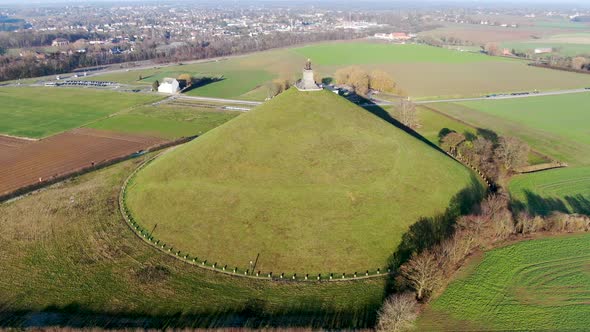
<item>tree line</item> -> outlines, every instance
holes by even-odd
[[[439,134],[440,145],[444,150],[469,162],[499,183],[498,191],[490,193],[478,204],[472,207],[470,213],[461,215],[453,212],[449,215],[428,219],[420,220],[414,228],[423,231],[412,233],[409,237],[422,244],[414,246],[410,257],[395,270],[394,292],[384,303],[378,314],[377,331],[403,331],[410,330],[422,306],[443,292],[445,288],[452,280],[456,271],[465,263],[466,259],[476,251],[489,250],[509,240],[518,239],[536,233],[565,233],[590,231],[590,218],[583,215],[551,212],[546,215],[538,215],[512,202],[503,185],[507,183],[507,179],[516,172],[517,168],[526,164],[530,148],[525,142],[513,137],[500,137],[489,131],[481,131],[479,135],[461,134],[445,128]]]
[[[23,57],[5,54],[0,56],[0,80],[10,80],[71,72],[80,68],[114,64],[127,62],[151,60],[157,63],[166,63],[227,56],[248,53],[289,46],[304,43],[331,40],[342,40],[364,37],[363,33],[338,30],[311,34],[287,33],[276,33],[254,37],[217,37],[184,43],[179,46],[161,47],[163,41],[158,39],[149,39],[137,42],[130,51],[123,54],[113,54],[110,49],[117,45],[92,45],[85,53],[67,52],[57,52],[46,54],[41,58],[37,57],[34,53]],[[9,40],[8,45],[35,45],[39,43],[46,44],[54,35],[43,34],[42,36],[31,35],[30,39],[20,36],[18,40],[10,41],[15,36],[10,34],[2,37]],[[70,40],[79,36],[69,36]]]

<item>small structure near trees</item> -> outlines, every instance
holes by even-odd
[[[162,93],[173,94],[177,94],[180,89],[179,81],[173,78],[164,78],[163,82],[159,85],[158,90],[158,92]]]

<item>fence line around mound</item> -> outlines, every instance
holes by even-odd
[[[387,268],[382,269],[380,268],[369,270],[363,272],[343,273],[329,273],[307,274],[285,273],[275,274],[275,272],[270,272],[252,271],[234,266],[223,265],[216,262],[211,262],[205,259],[200,259],[196,256],[192,256],[188,253],[177,250],[155,238],[151,232],[140,225],[133,217],[126,204],[127,187],[133,180],[139,171],[148,165],[158,157],[172,150],[173,149],[169,149],[147,160],[140,165],[127,177],[122,186],[119,195],[119,210],[126,224],[136,236],[151,247],[163,253],[173,257],[185,263],[202,269],[216,272],[231,276],[251,279],[277,281],[294,282],[339,282],[383,278],[391,274],[391,270]]]
[[[324,281],[335,282],[361,280],[365,279],[380,278],[390,275],[392,271],[388,268],[381,269],[367,270],[361,273],[356,272],[352,273],[331,273],[307,274],[297,275],[296,273],[290,274],[269,272],[253,271],[246,269],[219,264],[215,262],[212,263],[206,259],[201,259],[196,256],[192,256],[188,253],[177,250],[155,238],[148,230],[143,228],[133,217],[126,204],[127,187],[133,180],[139,171],[148,165],[158,157],[170,151],[171,149],[159,154],[145,161],[136,168],[126,179],[121,188],[118,199],[120,212],[127,225],[136,236],[155,249],[161,252],[169,255],[185,263],[207,270],[225,274],[231,276],[262,280],[284,281],[297,282]],[[488,191],[494,190],[495,184],[485,176],[485,174],[458,155],[456,156],[446,151],[447,155],[474,171],[483,181],[486,185]]]
[[[156,145],[148,148],[142,153],[135,152],[126,155],[105,160],[86,166],[73,169],[62,174],[51,177],[42,181],[27,185],[7,193],[0,195],[0,203],[22,196],[49,186],[69,179],[78,176],[113,165],[120,162],[135,158],[143,154],[157,151],[185,143],[193,139],[198,136],[192,136],[190,137],[186,137]]]

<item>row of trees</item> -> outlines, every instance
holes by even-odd
[[[107,65],[125,62],[151,60],[157,63],[165,63],[219,57],[258,51],[317,41],[349,39],[364,37],[362,33],[352,33],[335,29],[334,31],[309,34],[289,33],[277,33],[252,37],[212,37],[198,41],[187,42],[178,47],[160,47],[169,41],[162,39],[148,39],[137,42],[134,46],[134,51],[123,54],[111,54],[109,46],[102,45],[89,48],[86,53],[63,54],[59,52],[44,55],[42,59],[35,57],[32,51],[31,56],[23,57],[12,55],[0,55],[0,80],[9,80],[70,72],[78,68]],[[19,34],[3,35],[0,39],[0,44],[5,45],[23,47],[30,45],[47,44],[54,35],[39,34],[25,34],[28,40]],[[80,36],[67,36],[71,40]]]
[[[590,59],[584,56],[578,56],[572,57],[566,56],[552,55],[542,60],[550,66],[567,69],[580,70],[585,70],[590,71]],[[497,43],[490,42],[482,46],[482,50],[489,55],[494,56],[498,56],[503,54],[503,51]],[[532,50],[524,51],[518,51],[514,49],[510,51],[512,55],[525,58],[532,58],[534,55]]]
[[[433,234],[426,234],[427,239],[419,240],[426,245],[415,247],[409,258],[397,269],[395,277],[395,293],[386,300],[378,314],[377,331],[405,331],[411,329],[422,304],[426,303],[432,298],[443,291],[458,269],[470,255],[479,250],[488,250],[510,239],[539,232],[561,233],[566,232],[590,232],[590,218],[582,215],[553,212],[547,215],[538,215],[511,201],[509,196],[500,186],[497,192],[489,194],[483,201],[473,208],[471,214],[428,220],[428,225],[420,228],[430,229]],[[527,164],[530,147],[521,140],[511,137],[499,137],[490,131],[480,130],[477,135],[469,134],[461,134],[445,128],[439,132],[439,141],[442,148],[477,167],[489,177],[499,181],[515,172],[517,168]],[[450,228],[450,232],[442,231]]]
[[[439,140],[441,148],[455,156],[459,157],[478,169],[485,174],[487,178],[497,183],[501,183],[508,176],[516,172],[519,168],[527,165],[530,151],[529,145],[525,142],[515,137],[499,137],[494,133],[486,131],[482,131],[483,135],[463,134],[445,128],[439,132]]]
[[[590,231],[590,219],[586,216],[565,214],[558,211],[546,217],[528,214],[525,210],[515,214],[510,207],[510,200],[508,196],[503,194],[492,194],[482,201],[475,213],[457,218],[454,232],[447,238],[431,247],[420,252],[415,252],[406,263],[401,266],[395,279],[397,293],[388,298],[379,312],[378,331],[405,331],[411,328],[419,310],[421,304],[428,302],[432,297],[440,293],[452,279],[453,275],[469,255],[478,250],[488,250],[504,242],[510,238],[540,232],[563,233]]]
[[[334,75],[334,79],[337,84],[349,86],[357,95],[366,96],[370,89],[383,92],[388,92],[393,93],[398,92],[396,83],[392,77],[386,72],[379,70],[375,70],[369,73],[360,67],[356,66],[352,66],[338,69]]]

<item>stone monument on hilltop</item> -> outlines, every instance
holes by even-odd
[[[303,75],[301,80],[296,83],[296,87],[301,91],[321,91],[322,89],[315,83],[314,76],[310,59],[308,59],[303,70]]]

